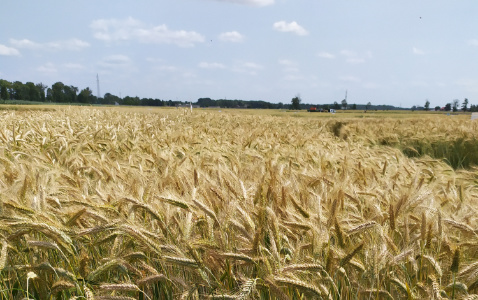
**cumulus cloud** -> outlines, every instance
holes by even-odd
[[[285,21],[278,21],[273,24],[273,28],[278,31],[283,32],[288,32],[296,34],[302,36],[308,35],[308,31],[306,30],[296,22],[295,21],[288,23]]]
[[[90,27],[94,32],[94,38],[108,42],[134,40],[142,43],[151,44],[173,44],[182,47],[191,47],[198,43],[204,42],[205,38],[200,34],[194,31],[176,30],[171,30],[164,24],[156,26],[147,25],[140,21],[130,17],[126,19],[101,19],[93,21],[90,25]]]
[[[83,65],[75,63],[66,63],[62,65],[64,67],[70,69],[74,69],[78,70],[85,69],[85,67]]]
[[[285,59],[281,59],[280,61],[279,59],[279,64],[283,66],[283,71],[287,73],[294,73],[299,72],[298,64],[296,62],[289,60]]]
[[[356,57],[352,58],[345,59],[347,63],[356,64],[364,63],[365,61],[365,59]]]
[[[263,69],[263,66],[260,65],[252,62],[247,62],[243,63],[243,66],[249,69],[252,69],[259,70]]]
[[[297,64],[296,62],[286,59],[281,59],[280,61],[279,59],[279,64],[283,65],[284,66],[296,66]]]
[[[352,64],[358,64],[363,63],[366,61],[364,57],[360,55],[358,55],[355,51],[349,50],[342,50],[341,49],[340,54],[346,58],[345,62]],[[366,55],[366,57],[371,58],[372,56],[373,55],[369,52],[367,52]]]
[[[104,67],[109,68],[125,67],[131,64],[131,60],[128,56],[119,54],[115,55],[111,55],[104,58],[99,64]]]
[[[55,73],[58,71],[56,66],[53,63],[49,62],[47,63],[36,68],[36,69],[38,72],[50,74]]]
[[[210,69],[223,69],[227,68],[223,64],[215,62],[211,63],[206,62],[202,62],[197,65],[201,68]]]
[[[468,42],[468,44],[474,46],[478,46],[478,39],[470,39]]]
[[[174,72],[178,71],[178,67],[170,65],[163,65],[157,68],[160,69],[158,70],[170,72]]]
[[[242,73],[246,73],[252,75],[257,75],[257,72],[265,68],[261,65],[253,62],[237,62],[233,68],[232,70],[235,72]]]
[[[214,0],[218,2],[230,3],[241,4],[245,5],[258,6],[260,7],[265,6],[271,5],[275,3],[275,0]]]
[[[64,50],[77,51],[81,50],[90,46],[90,43],[75,38],[64,40],[43,43],[39,43],[26,39],[17,40],[19,39],[10,39],[10,43],[14,45],[15,47],[28,49],[35,50],[60,51]]]
[[[229,32],[220,33],[219,38],[221,41],[231,42],[235,42],[236,43],[241,42],[244,40],[244,36],[238,32],[236,31],[233,31]]]
[[[413,47],[412,50],[413,54],[418,55],[424,55],[425,53],[424,51],[415,47]]]
[[[20,53],[17,49],[0,44],[0,55],[9,56],[19,56],[20,54]]]
[[[328,59],[334,59],[335,57],[335,55],[331,53],[327,52],[319,52],[317,55],[318,57]]]

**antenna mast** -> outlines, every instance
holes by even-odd
[[[97,98],[99,101],[100,97],[100,90],[99,77],[97,73]]]

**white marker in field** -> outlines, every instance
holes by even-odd
[[[478,113],[474,112],[476,113],[472,113],[471,116],[471,120],[473,120],[478,119]]]
[[[190,110],[192,114],[193,107],[192,106],[192,102],[190,102]]]

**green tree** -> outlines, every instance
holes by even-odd
[[[352,110],[356,110],[357,108],[356,104],[354,103],[352,106]]]
[[[337,110],[340,109],[340,106],[335,100],[333,104],[333,109]]]
[[[27,82],[25,85],[26,88],[28,93],[28,100],[33,101],[39,101],[40,99],[40,94],[37,88],[33,82]]]
[[[451,111],[452,107],[451,109],[451,103],[447,103],[445,106],[445,111]]]
[[[94,101],[92,92],[88,87],[82,90],[81,91],[78,96],[77,99],[79,103],[83,103],[85,104],[92,103],[92,101]]]
[[[53,84],[51,90],[52,101],[54,102],[61,103],[66,102],[66,98],[64,94],[64,89],[65,85],[61,82],[57,82]]]
[[[45,91],[47,88],[47,86],[41,83],[39,83],[35,85],[36,88],[40,96],[40,100],[41,102],[45,102],[46,98],[45,100]]]
[[[7,100],[9,97],[8,92],[6,86],[1,86],[0,95],[0,99],[5,100]]]
[[[291,103],[291,109],[296,110],[300,110],[300,106],[301,100],[300,96],[295,96],[297,97],[292,98]]]
[[[19,81],[16,81],[12,83],[13,97],[15,100],[29,100],[28,89],[23,83]]]
[[[73,86],[66,86],[66,84],[63,88],[64,97],[65,97],[64,101],[66,102],[73,103],[77,102],[77,96],[78,88]]]
[[[463,103],[462,105],[462,109],[465,113],[466,112],[468,107],[468,103],[469,103],[467,98],[465,98]]]
[[[103,98],[102,104],[109,104],[111,105],[116,103],[114,102],[118,102],[119,98],[117,96],[113,95],[110,93],[106,93]]]
[[[6,80],[0,79],[0,97],[2,100],[6,100],[10,99],[10,95],[8,91],[12,83]]]
[[[50,88],[48,88],[46,94],[46,99],[48,102],[52,102],[53,100],[53,90]]]
[[[430,107],[430,101],[429,103],[428,98],[425,103],[424,108],[425,111],[429,111]]]
[[[368,110],[371,106],[371,102],[368,102],[366,105],[366,110]]]
[[[454,99],[453,102],[453,112],[457,112],[458,111],[459,101],[458,99]]]

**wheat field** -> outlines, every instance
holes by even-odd
[[[159,109],[63,107],[38,110],[0,110],[0,299],[478,299],[478,174],[472,163],[463,169],[464,157],[455,167],[446,159],[420,153],[442,141],[476,142],[477,125],[464,117],[427,116],[426,121],[419,114],[408,118],[319,117],[282,112],[277,114],[205,110]],[[455,150],[443,143],[442,150],[453,156]]]

